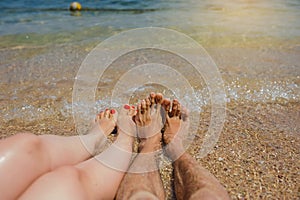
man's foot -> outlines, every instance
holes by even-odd
[[[148,152],[152,152],[156,150],[161,148],[160,142],[161,138],[161,130],[163,127],[163,119],[161,105],[163,101],[163,95],[159,93],[156,94],[152,92],[149,96],[149,97],[141,101],[141,102],[138,106],[138,110],[136,115],[134,119],[137,126],[137,133],[140,140],[139,149],[139,151]]]
[[[140,139],[139,148],[139,152],[132,163],[128,171],[122,181],[120,185],[119,190],[117,194],[116,199],[165,199],[164,190],[158,169],[159,166],[157,162],[157,150],[161,149],[161,130],[163,126],[162,118],[161,113],[161,105],[163,98],[161,94],[150,93],[149,98],[142,100],[138,107],[137,114],[134,119],[136,124],[137,131],[137,135]],[[135,184],[141,182],[144,184]]]
[[[163,141],[165,144],[169,144],[176,135],[178,132],[180,128],[180,110],[181,106],[179,102],[175,99],[172,103],[172,107],[170,111],[171,104],[169,100],[166,100],[164,103],[164,107],[167,113],[167,121],[165,125],[165,130],[163,136]]]
[[[187,134],[188,130],[189,121],[188,120],[187,111],[184,109],[182,109],[181,104],[175,99],[172,103],[172,108],[171,106],[171,102],[168,100],[164,100],[163,107],[165,108],[166,114],[166,123],[164,128],[163,139],[163,143],[167,145],[166,150],[166,152],[171,159],[175,159],[179,157],[183,152],[184,154],[183,139],[184,135]]]
[[[208,171],[201,166],[190,154],[186,153],[184,148],[183,141],[188,132],[189,126],[189,122],[187,110],[182,107],[178,100],[173,100],[172,105],[170,101],[165,100],[163,105],[166,110],[167,114],[167,121],[165,127],[165,131],[163,135],[163,142],[167,145],[165,149],[166,153],[173,162],[174,172],[174,185],[176,197],[178,199],[229,199],[228,195],[225,189],[213,175]]]

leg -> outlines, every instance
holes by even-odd
[[[185,153],[173,163],[174,169],[174,181],[176,196],[178,200],[183,199],[189,199],[193,200],[200,199],[219,199],[221,200],[230,199],[225,189],[213,175],[207,170],[197,163],[195,159],[187,153]]]
[[[116,119],[115,110],[110,110],[106,109],[106,110],[99,113],[91,126],[91,129],[88,134],[79,136],[64,137],[60,136],[52,135],[40,135],[41,142],[45,149],[45,153],[49,154],[49,158],[51,161],[51,170],[57,167],[67,165],[73,165],[88,159],[94,155],[98,148],[105,144],[106,138],[114,129],[116,125]]]
[[[100,154],[95,157],[73,166],[67,166],[61,167],[44,175],[39,178],[21,195],[20,199],[76,199],[113,199],[126,170],[127,170],[130,162],[133,143],[134,138],[132,136],[122,132],[119,127],[119,135],[114,144]],[[134,110],[127,110],[127,119],[132,121],[131,125],[135,126],[134,122],[131,120]],[[121,164],[117,167],[123,171],[113,169],[113,167],[108,165],[107,162]],[[106,160],[105,164],[102,164],[103,160]],[[119,151],[121,147],[122,151]]]
[[[139,106],[137,115],[135,121],[138,127],[138,136],[142,137],[139,146],[139,153],[135,159],[130,167],[129,172],[125,176],[121,183],[120,187],[118,191],[116,199],[164,199],[165,197],[164,189],[162,183],[158,169],[157,164],[156,156],[153,152],[162,148],[160,143],[161,137],[160,131],[163,125],[162,120],[160,113],[161,104],[162,100],[162,95],[158,94],[151,93],[150,98],[142,101],[142,102]],[[130,173],[136,171],[137,171],[141,168],[146,172]],[[148,153],[152,153],[147,156],[145,155]],[[147,166],[144,164],[147,163]]]
[[[182,142],[182,138],[188,130],[188,119],[186,111],[181,112],[181,107],[178,101],[174,99],[171,111],[169,113],[170,102],[166,101],[165,104],[166,111],[169,112],[167,116],[167,121],[164,134],[163,141],[167,144],[166,151],[169,156],[173,160],[175,189],[176,196],[178,200],[189,199],[230,199],[225,189],[219,182],[210,172],[199,165],[193,157],[188,154],[184,152],[184,148]]]
[[[70,164],[74,164],[87,159],[91,156],[82,143],[80,136],[65,137],[52,135],[37,136],[33,134],[23,134],[19,134],[0,141],[0,175],[1,179],[0,184],[0,199],[14,199],[18,196],[37,178],[41,175],[60,166]],[[101,119],[97,119],[97,123],[95,123],[92,132],[83,138],[103,138],[99,126],[108,134],[113,130],[115,123],[109,111],[105,113],[101,113]]]

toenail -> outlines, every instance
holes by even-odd
[[[133,109],[135,109],[135,106],[132,106]]]
[[[127,105],[124,105],[125,110],[126,109],[130,109],[130,106],[126,104]]]
[[[109,112],[112,114],[115,114],[116,111],[113,109]]]

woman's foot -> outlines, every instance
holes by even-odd
[[[115,169],[121,172],[126,172],[129,166],[129,163],[132,155],[134,139],[136,135],[136,126],[133,120],[133,117],[136,113],[134,106],[124,105],[120,110],[118,116],[117,122],[117,126],[118,132],[116,140],[104,151],[100,154],[94,157],[99,161],[106,166],[111,167],[109,168]]]
[[[117,115],[116,110],[112,109],[111,110],[107,109],[105,111],[101,111],[96,117],[95,122],[97,124],[101,127],[100,128],[104,134],[104,135],[108,136],[111,132],[112,133],[116,126],[117,119]]]
[[[94,122],[92,123],[91,128],[87,135],[83,135],[82,134],[81,139],[83,143],[87,149],[92,155],[96,155],[102,151],[107,141],[107,136],[111,133],[112,133],[116,126],[117,116],[117,112],[113,109],[106,109],[105,111],[101,111],[96,117]]]
[[[120,113],[117,119],[117,125],[118,133],[121,133],[127,135],[131,137],[136,137],[136,125],[133,120],[137,112],[135,107],[131,105],[126,104],[121,108]]]

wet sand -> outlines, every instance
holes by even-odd
[[[299,139],[300,127],[299,123],[300,115],[300,103],[295,103],[281,104],[277,103],[267,104],[251,104],[231,103],[227,105],[227,117],[224,128],[214,149],[210,154],[202,159],[197,157],[197,154],[201,145],[203,136],[207,130],[210,113],[207,108],[202,114],[201,130],[199,131],[199,135],[188,150],[197,160],[202,165],[215,175],[227,189],[232,199],[299,199],[299,155],[300,143]],[[170,171],[173,169],[169,168],[162,172],[167,180],[171,178]]]

